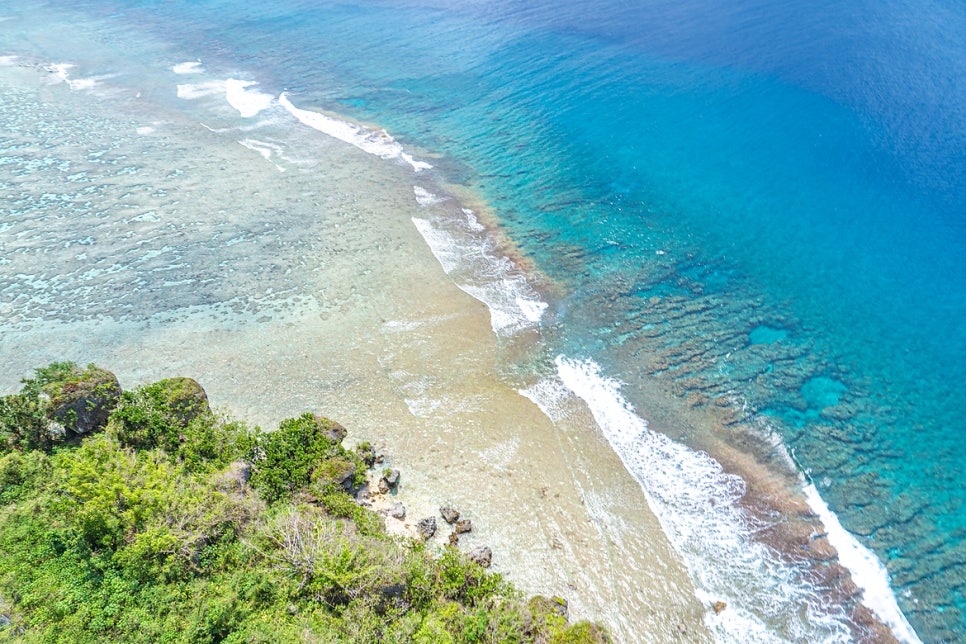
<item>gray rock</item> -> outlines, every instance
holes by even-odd
[[[459,511],[449,507],[440,507],[439,510],[442,516],[448,524],[453,524],[459,519],[460,515]]]
[[[390,507],[388,511],[389,515],[397,519],[404,519],[406,515],[406,509],[404,505],[400,502],[394,502]]]
[[[379,479],[379,491],[384,494],[397,488],[400,476],[400,473],[398,469],[392,469]]]
[[[224,492],[232,492],[236,493],[244,491],[246,485],[251,476],[252,471],[251,464],[245,461],[238,460],[231,463],[224,472],[219,475],[216,480],[217,487]]]
[[[454,527],[455,532],[459,534],[467,533],[472,530],[472,525],[470,519],[462,519],[457,521]]]
[[[75,366],[59,374],[60,380],[51,382],[44,387],[44,392],[49,396],[52,419],[74,434],[85,435],[101,429],[105,426],[111,413],[117,406],[121,396],[121,388],[117,379],[113,373],[91,365],[86,370]]]
[[[417,524],[417,531],[424,540],[431,538],[436,533],[436,522],[435,517],[428,517],[420,520]]]
[[[317,416],[314,418],[327,439],[337,444],[341,444],[342,440],[346,437],[348,433],[346,429],[339,423],[330,419]]]
[[[469,552],[467,556],[470,560],[485,568],[489,567],[491,565],[492,553],[489,547],[485,546],[478,546]]]

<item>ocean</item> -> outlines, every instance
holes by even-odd
[[[966,640],[966,512],[963,505],[966,343],[966,6],[925,0],[848,3],[712,2],[370,0],[366,2],[271,0],[249,7],[218,0],[154,2],[14,0],[0,10],[0,69],[38,68],[84,112],[84,100],[127,110],[130,129],[104,117],[68,120],[44,136],[83,147],[87,161],[133,162],[133,149],[164,130],[150,114],[171,114],[234,138],[253,161],[285,177],[308,165],[312,146],[348,145],[395,172],[414,209],[402,221],[421,237],[453,284],[488,307],[499,381],[528,399],[559,432],[587,432],[638,484],[635,500],[652,510],[702,605],[725,600],[728,609],[701,619],[717,641],[876,641],[878,620],[901,641],[952,642]],[[19,151],[27,134],[58,121],[13,90],[4,92],[0,160],[0,308],[8,322],[2,352],[13,364],[17,334],[37,333],[45,321],[143,318],[219,302],[324,289],[277,258],[319,252],[299,232],[311,222],[291,215],[308,188],[280,185],[258,213],[258,228],[235,238],[218,232],[234,220],[233,190],[194,204],[190,187],[162,172],[115,192],[119,178],[91,180]],[[217,213],[185,258],[166,259],[170,239],[151,252],[150,217],[113,229],[131,242],[112,258],[96,237],[75,254],[70,212],[34,231],[44,213],[82,195],[86,217],[112,217],[119,207],[162,218],[166,209]],[[182,278],[187,288],[146,290],[144,265],[157,277],[182,263],[201,268]],[[19,180],[56,183],[68,176],[76,188],[25,193]],[[203,139],[190,148],[196,173],[205,172]],[[223,325],[253,323],[280,313],[261,310]],[[624,636],[649,641],[632,620],[618,627]],[[380,218],[359,216],[344,225],[379,228]],[[245,280],[227,279],[215,268],[233,266]],[[439,401],[408,406],[414,418]],[[273,244],[257,241],[269,227],[279,236]],[[50,257],[73,263],[67,274]]]

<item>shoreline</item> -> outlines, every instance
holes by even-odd
[[[414,407],[407,402],[406,406],[408,407],[407,411],[413,416],[418,418],[419,416],[419,412],[420,408],[417,404],[416,409],[416,411],[414,411]],[[378,360],[377,360],[373,363],[373,367],[377,369],[386,370],[386,365],[382,362]],[[426,324],[428,319],[429,320],[433,320],[439,317],[439,315],[436,315],[435,317],[431,315],[423,320],[419,321],[419,324]],[[493,318],[492,320],[493,312],[492,307],[489,311],[489,312],[491,316],[491,326],[495,331],[497,326],[497,325],[493,323]],[[312,307],[309,307],[308,311],[308,315],[310,318],[312,314],[317,314],[318,312],[319,311],[314,311],[313,312]],[[418,209],[413,211],[415,213],[412,217],[417,217],[421,215],[422,211]],[[504,248],[504,244],[501,242],[497,242],[494,247],[497,248]],[[423,266],[424,271],[421,273],[417,270],[416,273],[422,276],[426,276],[425,269],[425,262]],[[524,272],[525,274],[525,266],[518,264],[517,263],[517,268]],[[227,371],[231,371],[231,364],[229,363],[224,365],[224,367]],[[257,370],[251,370],[246,376],[250,377],[256,373],[257,373]],[[407,161],[407,163],[413,167],[414,171],[418,171],[420,169],[415,167],[411,162]],[[496,342],[498,344],[504,340],[506,339],[504,338],[498,338],[497,337]],[[388,334],[385,330],[381,330],[384,336],[389,335],[391,335],[391,330]],[[478,334],[476,337],[476,341],[480,342],[482,339]],[[357,380],[362,377],[358,372],[355,376]],[[412,321],[410,320],[408,321],[404,320],[402,324],[405,324]],[[354,298],[351,297],[347,297],[346,302]],[[492,385],[495,386],[506,386],[506,382],[501,385]],[[535,292],[539,293],[540,291],[535,286]],[[499,349],[490,349],[493,350],[497,353],[499,353]],[[788,545],[793,546],[794,546],[796,542],[792,542]],[[523,311],[524,317],[527,318],[526,311]],[[754,483],[751,483],[751,486],[754,490],[755,486]],[[512,442],[512,437],[508,437],[508,441]],[[433,322],[429,322],[431,326],[435,324],[437,324]],[[537,322],[537,320],[529,320],[532,322]],[[736,458],[735,461],[741,460],[740,458]],[[435,259],[439,260],[438,254]],[[432,410],[433,412],[437,411],[438,407],[437,409]],[[443,314],[439,314],[444,316],[446,315],[444,312]],[[387,360],[391,363],[392,359]],[[404,396],[407,392],[403,391]],[[294,326],[298,326],[297,322]],[[253,341],[249,338],[249,342]],[[491,343],[487,343],[483,342],[486,344],[493,344]],[[511,261],[513,261],[513,258],[510,258]],[[292,328],[290,323],[289,328]],[[239,395],[236,392],[235,396]],[[404,400],[409,400],[409,397]],[[425,234],[423,237],[425,241]],[[430,249],[432,250],[432,248],[430,245]],[[344,307],[342,310],[345,311]],[[426,477],[425,473],[423,476]],[[753,477],[747,477],[750,478],[755,478]],[[549,287],[547,288],[553,288],[551,287],[553,286]],[[365,150],[363,149],[363,151],[367,151]],[[445,266],[444,264],[444,268],[445,270]],[[736,469],[738,469],[737,467],[736,465]],[[355,146],[358,147],[360,146]],[[378,156],[380,155],[375,155]]]
[[[523,589],[568,596],[574,616],[596,616],[627,642],[645,635],[672,642],[680,623],[699,641],[710,641],[702,623],[706,608],[695,599],[688,579],[649,511],[633,502],[633,481],[590,432],[561,436],[534,405],[500,379],[502,347],[493,334],[487,308],[454,287],[410,220],[424,214],[412,196],[412,174],[405,166],[372,161],[341,143],[315,139],[301,147],[293,142],[289,156],[311,149],[311,166],[284,160],[286,173],[224,134],[192,126],[190,117],[128,114],[118,130],[133,133],[139,119],[152,124],[154,133],[124,140],[126,146],[144,146],[151,154],[126,155],[143,163],[129,183],[162,185],[182,201],[178,206],[149,195],[133,211],[178,212],[196,204],[208,219],[190,228],[149,220],[156,250],[169,247],[167,261],[136,270],[130,277],[145,283],[123,294],[134,302],[146,297],[137,314],[69,316],[68,311],[39,307],[0,338],[0,353],[10,357],[9,386],[35,366],[55,358],[111,364],[123,382],[135,384],[177,372],[198,374],[215,404],[270,428],[277,420],[310,409],[323,411],[377,444],[404,445],[392,454],[397,466],[409,473],[400,492],[418,499],[427,490],[448,490],[448,503],[471,508],[495,553],[494,568],[508,571]],[[207,290],[161,286],[223,261],[231,268],[216,285],[230,296],[209,303],[184,301]],[[103,246],[103,255],[117,262],[144,256],[146,250],[110,233],[113,222],[74,216]],[[61,117],[73,123],[70,111],[98,105],[63,84],[42,89],[58,101]],[[630,579],[628,590],[615,584],[615,574],[624,568],[665,581],[661,586]],[[123,273],[105,282],[89,282],[91,307],[104,288],[123,289]],[[77,284],[68,291],[46,285],[45,301],[64,304]],[[60,176],[33,174],[30,186],[41,191]],[[58,218],[40,222],[56,238]],[[264,210],[284,215],[281,221],[266,222]],[[169,176],[174,154],[183,175]],[[131,192],[119,174],[117,193]],[[67,148],[44,151],[48,154],[71,154]],[[340,188],[324,194],[320,182]],[[252,260],[271,256],[268,268]],[[71,257],[65,266],[89,264]],[[212,205],[235,203],[229,212]],[[203,157],[203,166],[185,163]]]

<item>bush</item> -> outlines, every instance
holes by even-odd
[[[221,467],[250,451],[255,442],[254,433],[243,424],[218,418],[210,409],[205,392],[198,383],[189,378],[170,378],[140,387],[131,392],[124,392],[108,423],[108,433],[116,438],[122,445],[135,449],[163,449],[175,460],[191,469],[202,467]]]
[[[317,477],[325,478],[326,463],[334,459],[351,460],[356,467],[350,481],[354,485],[360,485],[364,480],[364,466],[358,456],[344,449],[340,443],[346,431],[336,422],[306,412],[300,417],[282,421],[276,431],[262,435],[252,454],[253,470],[250,484],[261,492],[267,502],[272,503],[291,497],[294,492],[306,489]]]

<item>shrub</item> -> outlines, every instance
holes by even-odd
[[[306,413],[299,417],[282,421],[276,431],[262,435],[252,454],[253,470],[250,484],[261,492],[266,501],[273,503],[289,497],[295,492],[307,488],[316,477],[317,470],[322,474],[326,461],[339,458],[352,460],[356,466],[352,479],[354,486],[364,482],[364,467],[358,457],[342,447],[340,443],[346,432],[340,425],[331,420]]]
[[[123,445],[135,449],[162,449],[178,462],[190,469],[222,467],[250,450],[255,441],[254,434],[245,424],[217,417],[210,409],[205,392],[198,383],[189,378],[172,378],[159,381],[122,394],[119,404],[112,414],[108,424],[108,432]]]

